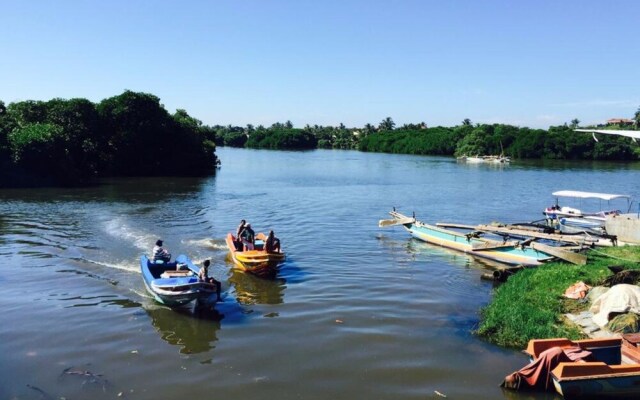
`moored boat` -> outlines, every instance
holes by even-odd
[[[263,250],[264,241],[266,240],[266,235],[259,233],[256,235],[255,246],[255,250],[247,250],[243,251],[241,242],[236,240],[235,236],[229,233],[226,238],[226,242],[230,256],[236,268],[262,277],[269,277],[274,275],[277,271],[277,267],[285,258],[285,252],[267,252]]]
[[[564,338],[531,340],[525,352],[530,356],[531,364],[505,378],[514,377],[509,382],[516,382],[516,385],[504,385],[515,389],[536,388],[553,390],[568,399],[614,397],[637,397],[640,393],[640,349],[637,348],[635,335],[623,335],[623,337],[592,339],[572,341]],[[548,385],[549,381],[553,382],[553,387]],[[574,357],[567,357],[572,353]]]
[[[618,199],[626,199],[628,209],[631,203],[630,196],[626,195],[577,191],[563,190],[552,193],[556,198],[556,204],[550,207],[545,208],[543,212],[547,221],[548,225],[564,232],[588,232],[598,234],[606,233],[611,234],[605,227],[606,220],[623,212],[615,208],[614,210],[610,205],[610,201]],[[576,208],[565,206],[559,206],[559,197],[576,199],[581,202],[588,199],[597,200],[600,202],[600,210],[591,212],[584,211],[582,208]],[[602,201],[606,201],[609,206],[604,211],[602,208]]]
[[[510,163],[511,160],[510,157],[502,155],[489,155],[479,156],[481,155],[474,156],[470,156],[462,155],[464,156],[456,157],[457,161],[459,161],[474,164],[482,163],[499,164],[505,164]]]
[[[140,260],[141,270],[144,282],[148,292],[153,296],[156,301],[171,307],[183,305],[195,300],[205,300],[209,298],[217,292],[216,285],[209,283],[199,281],[198,276],[199,269],[194,265],[188,257],[184,255],[180,255],[172,262],[155,262],[150,260],[146,255],[142,255]]]
[[[551,251],[549,246],[529,242],[492,240],[481,237],[479,232],[474,232],[467,234],[430,225],[418,221],[413,217],[408,217],[392,210],[390,214],[394,219],[380,221],[379,226],[401,225],[415,238],[430,243],[453,249],[479,257],[489,259],[503,263],[514,265],[536,266],[554,258],[553,254],[542,249],[555,252],[561,249]]]

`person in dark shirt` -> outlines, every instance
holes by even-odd
[[[242,231],[241,236],[242,242],[244,246],[244,251],[250,250],[254,250],[255,246],[255,233],[251,227],[251,225],[247,223],[244,230]]]
[[[204,261],[202,266],[198,274],[198,281],[213,284],[216,286],[217,297],[217,301],[221,301],[221,283],[214,278],[208,276],[208,268],[210,265],[210,261],[208,259]]]
[[[280,240],[274,235],[274,231],[272,230],[271,229],[265,241],[264,245],[264,249],[267,253],[271,253],[280,252]]]

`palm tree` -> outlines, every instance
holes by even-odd
[[[577,118],[576,118],[571,121],[571,128],[573,129],[577,128],[580,122]]]
[[[376,130],[375,126],[369,123],[366,123],[363,129],[365,136],[371,134],[375,132]]]
[[[384,131],[390,131],[394,129],[395,125],[395,124],[391,117],[386,118],[380,122],[379,126],[379,130]]]

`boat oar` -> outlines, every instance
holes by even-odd
[[[529,244],[531,248],[548,254],[569,262],[578,265],[586,265],[587,261],[586,255],[564,250],[560,248],[546,245],[539,243],[533,242]]]
[[[393,219],[380,220],[379,223],[379,227],[385,227],[399,225],[411,224],[415,222],[415,218],[402,218],[398,219],[395,218]]]

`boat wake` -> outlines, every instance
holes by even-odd
[[[212,248],[216,250],[227,250],[226,243],[224,239],[217,239],[206,238],[202,239],[190,239],[182,242],[186,244],[205,248]]]
[[[100,266],[109,268],[116,269],[128,272],[139,273],[139,266],[130,262],[126,261],[115,263],[111,263],[85,259],[86,262]]]
[[[154,234],[139,231],[129,226],[120,218],[115,218],[106,222],[106,232],[111,236],[122,239],[134,244],[135,247],[144,251],[148,250],[157,238]]]
[[[131,291],[142,298],[151,299],[153,299],[153,296],[149,295],[146,291],[140,291],[136,289],[131,289]]]

